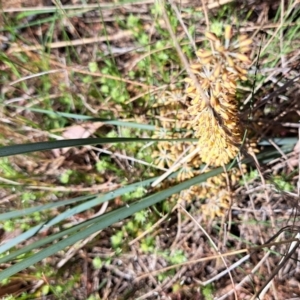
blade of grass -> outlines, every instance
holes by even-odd
[[[55,141],[50,141],[34,143],[22,144],[0,147],[0,157],[9,156],[26,153],[38,151],[42,151],[69,147],[80,146],[93,145],[98,144],[121,143],[137,142],[162,141],[170,141],[170,139],[165,139],[143,138],[89,138],[85,139],[74,139]],[[173,141],[194,141],[197,139],[180,138],[182,139],[173,139]]]
[[[139,4],[145,4],[149,3],[151,4],[154,2],[151,0],[137,0],[135,1],[131,0],[129,1],[125,1],[111,4],[109,3],[100,5],[99,3],[94,4],[90,4],[68,5],[63,5],[62,4],[61,9],[68,10],[75,10],[80,9],[78,10],[87,9],[99,9],[103,10],[108,9],[117,9],[124,6],[128,5]],[[45,6],[43,7],[25,7],[5,8],[1,10],[5,13],[25,12],[29,12],[32,11],[36,13],[53,13],[59,10],[55,7],[49,6]]]
[[[48,115],[53,116],[58,116],[75,119],[80,120],[86,120],[98,122],[102,122],[106,124],[114,125],[118,126],[134,128],[144,130],[148,130],[152,131],[162,129],[164,128],[159,128],[153,125],[142,124],[138,123],[122,121],[118,120],[109,120],[100,118],[96,118],[88,116],[78,114],[59,112],[41,109],[26,107],[25,109],[31,111]],[[24,108],[24,107],[12,105],[8,106],[20,109]]]
[[[43,227],[46,223],[47,222],[43,222],[31,228],[25,232],[21,234],[4,244],[0,246],[0,254],[4,253],[5,252],[11,248],[24,241],[27,240],[39,232]]]
[[[94,197],[94,195],[90,195],[86,196],[83,196],[68,200],[64,200],[57,202],[50,203],[43,205],[36,206],[20,210],[11,211],[9,212],[0,214],[0,221],[2,221],[20,217],[26,215],[28,215],[35,212],[40,212],[47,209],[51,209],[63,206],[86,200],[88,200]]]
[[[82,146],[100,144],[119,143],[140,142],[170,141],[170,139],[145,138],[125,138],[122,137],[118,138],[94,138],[78,139],[74,139],[55,141],[50,141],[34,143],[22,144],[0,147],[0,157],[10,156],[14,155],[21,154],[38,151],[42,151],[54,149],[70,147],[77,146]],[[187,141],[194,142],[198,139],[189,138],[180,138],[176,139],[172,139],[172,141]]]

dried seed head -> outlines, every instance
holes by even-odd
[[[229,42],[232,37],[232,27],[230,25],[226,25],[228,26],[225,26],[225,31],[224,36],[226,41],[227,39]]]

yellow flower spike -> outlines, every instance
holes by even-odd
[[[207,58],[212,56],[212,55],[211,51],[206,51],[201,49],[197,51],[196,54],[199,58]]]
[[[227,136],[224,130],[219,126],[217,121],[213,113],[208,109],[201,114],[198,121],[201,129],[197,132],[199,139],[199,144],[201,149],[200,153],[203,161],[206,163],[217,165],[221,165],[226,163],[237,153],[236,147],[228,147]]]
[[[234,81],[230,80],[228,81],[230,86],[232,89],[236,89],[237,85],[238,84]]]
[[[243,54],[237,53],[230,53],[230,55],[234,57],[243,62],[250,63],[251,63],[251,62],[247,56]]]
[[[224,80],[223,84],[222,82],[223,88],[227,90],[227,93],[231,88],[231,87],[229,83],[230,82],[226,80],[225,82]]]
[[[223,110],[220,109],[218,112],[218,113],[223,120],[228,121],[230,119],[228,113]]]
[[[242,68],[237,65],[234,66],[236,67],[234,67],[237,72],[243,75],[246,75],[248,73],[247,70],[246,70]]]
[[[220,40],[216,37],[216,35],[210,32],[206,32],[205,34],[206,38],[207,38],[212,41],[216,42]]]
[[[219,102],[217,98],[212,95],[211,94],[210,101],[210,105],[214,108],[218,106],[219,106]]]
[[[219,63],[218,63],[214,70],[213,75],[214,79],[218,79],[216,78],[219,77],[220,73],[221,73],[222,65]]]
[[[232,58],[228,56],[226,56],[226,60],[228,64],[230,67],[234,67],[235,64]]]
[[[250,49],[251,41],[247,36],[242,36],[234,41],[232,36],[233,32],[231,26],[226,26],[222,41],[212,33],[208,32],[204,35],[214,44],[214,49],[210,50],[198,50],[196,53],[201,62],[193,64],[192,68],[198,81],[204,92],[209,99],[209,105],[204,101],[191,80],[186,80],[187,84],[186,92],[191,101],[186,103],[190,105],[186,110],[191,120],[190,126],[198,140],[200,151],[199,155],[203,162],[217,166],[225,164],[235,157],[238,151],[237,145],[241,143],[241,130],[236,99],[237,81],[247,79],[247,71],[244,65],[250,62],[249,58],[244,54]]]
[[[215,43],[215,49],[216,51],[221,53],[222,55],[225,51],[225,47],[221,44],[222,43],[218,41],[218,42]]]
[[[201,64],[193,64],[189,67],[191,67],[191,69],[198,70],[198,69],[202,69],[203,65]]]
[[[247,38],[248,39],[240,40],[239,38],[239,43],[238,45],[240,49],[244,47],[247,47],[252,44],[252,40]]]
[[[242,53],[246,53],[250,51],[251,49],[251,47],[243,47],[239,49],[239,52]]]
[[[203,65],[209,65],[211,63],[212,59],[212,57],[207,57],[209,58],[202,58],[201,61]]]
[[[201,83],[201,87],[205,90],[209,88],[210,84],[210,80],[208,79],[204,79]]]
[[[221,91],[221,84],[218,80],[218,83],[217,81],[213,90],[213,94],[214,96],[218,97]]]
[[[188,83],[192,83],[192,79],[188,77],[186,78],[184,78],[184,82]]]
[[[197,104],[199,102],[200,98],[199,94],[198,96],[197,94],[193,99],[191,103],[193,104]]]
[[[225,34],[224,32],[225,41],[228,40],[229,42],[232,37],[232,26],[230,25],[226,25],[225,28]]]
[[[186,89],[186,93],[188,93],[188,94],[195,91],[195,87],[194,86],[190,86]]]
[[[248,79],[247,76],[243,75],[239,75],[239,79],[243,81],[246,81]]]

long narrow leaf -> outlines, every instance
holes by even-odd
[[[51,209],[75,203],[93,198],[96,195],[87,195],[89,196],[85,196],[77,197],[73,199],[57,201],[57,202],[48,203],[44,205],[40,205],[20,210],[16,210],[9,212],[0,214],[0,221],[2,221],[17,218],[23,216],[28,215],[35,212],[39,212],[43,211],[47,209]]]
[[[27,231],[19,235],[7,243],[0,246],[0,254],[1,254],[13,247],[22,242],[30,238],[36,234],[43,227],[46,222],[45,222],[31,228]]]
[[[35,229],[32,228],[18,236],[14,238],[8,243],[4,246],[0,248],[0,254],[13,247],[19,243],[25,240],[30,238],[37,233],[40,229],[44,229],[52,226],[63,220],[72,216],[80,212],[85,211],[93,207],[102,203],[113,199],[121,195],[134,191],[137,187],[146,186],[152,183],[157,177],[156,177],[129,185],[125,187],[123,187],[111,192],[109,192],[98,197],[94,197],[93,199],[86,202],[82,204],[76,206],[60,214],[49,221],[38,225],[34,227]],[[5,218],[15,212],[11,212],[6,214],[2,214]],[[68,203],[72,203],[72,199],[64,202],[64,204]],[[17,211],[15,215],[19,216],[22,211]],[[26,238],[20,238],[20,236],[24,236]],[[35,208],[33,208],[33,211],[36,211]],[[45,207],[45,205],[39,207]],[[78,197],[77,199],[83,197]],[[24,247],[22,250],[24,251]],[[31,251],[31,249],[27,251]],[[1,221],[1,214],[0,219]]]
[[[37,6],[29,7],[11,8],[11,7],[3,9],[2,8],[3,12],[8,13],[13,13],[21,11],[33,11],[39,13],[53,13],[61,9],[61,10],[65,11],[72,10],[95,9],[105,10],[108,9],[119,8],[129,4],[136,4],[136,3],[140,4],[142,2],[139,0],[134,0],[127,1],[129,0],[125,1],[121,1],[116,3],[115,2],[111,3],[106,3],[102,4],[98,3],[94,4],[84,4],[79,3],[78,5],[61,5],[60,4],[59,9],[55,6],[35,7]]]
[[[29,107],[25,109],[27,110],[52,116],[58,116],[80,120],[97,121],[107,124],[125,127],[134,128],[144,130],[148,130],[152,131],[160,129],[159,128],[153,125],[144,124],[132,122],[128,122],[120,120],[109,120],[101,118],[97,118],[89,116],[71,113],[60,112],[42,109]],[[12,105],[12,107],[10,104],[10,107],[20,108],[24,109],[24,107]]]
[[[49,236],[32,243],[7,255],[0,258],[0,264],[4,263],[9,262],[21,255],[40,248],[50,243],[59,239],[77,232],[80,230],[89,226],[95,222],[95,219],[90,219],[90,220],[80,223],[62,231],[51,235]]]
[[[22,144],[0,147],[0,157],[9,156],[27,153],[31,152],[48,150],[69,147],[74,147],[98,144],[121,143],[139,142],[160,141],[170,141],[170,139],[163,139],[141,138],[88,138],[84,139],[73,139],[54,141],[50,141],[34,143]],[[182,138],[184,139],[173,139],[173,141],[195,141],[195,139],[188,139]]]

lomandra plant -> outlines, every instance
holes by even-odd
[[[181,173],[180,182],[164,189],[147,195],[139,199],[132,199],[130,203],[80,223],[76,224],[69,228],[62,228],[46,236],[43,232],[49,228],[54,228],[80,212],[88,210],[100,205],[105,202],[112,201],[118,197],[135,191],[141,187],[148,187],[156,178],[150,178],[134,183],[128,184],[112,191],[57,201],[50,201],[42,205],[33,204],[29,207],[0,214],[0,220],[15,220],[24,216],[29,216],[33,213],[49,210],[55,211],[59,207],[67,208],[71,205],[70,209],[62,209],[59,214],[51,219],[42,221],[12,239],[7,243],[0,245],[0,265],[5,264],[6,268],[0,270],[0,281],[1,281],[74,244],[95,234],[99,231],[125,219],[140,211],[164,200],[191,187],[192,193],[199,196],[200,191],[196,186],[223,172],[223,168],[217,168],[203,174],[195,173],[191,174],[187,165],[188,172]],[[226,29],[225,39],[223,43],[211,33],[207,34],[208,39],[212,41],[213,47],[210,51],[200,50],[197,53],[199,61],[192,64],[193,71],[206,95],[207,101],[198,95],[192,81],[186,80],[188,85],[187,94],[191,101],[187,100],[183,106],[185,110],[179,125],[184,127],[187,131],[183,137],[193,137],[187,132],[196,129],[194,134],[199,140],[199,152],[204,162],[213,162],[220,165],[226,163],[237,153],[242,133],[237,115],[237,105],[235,98],[237,80],[246,78],[246,67],[249,61],[244,54],[248,51],[250,43],[248,38],[241,36],[236,42],[231,40],[231,28]],[[63,140],[0,147],[0,157],[67,147],[132,142],[162,141],[161,139],[145,138],[95,138]],[[154,130],[154,126],[133,123],[116,120],[108,120],[108,124],[116,126],[138,128],[142,130]],[[171,152],[182,153],[189,144],[185,141],[186,145],[182,148],[177,143],[180,136],[172,137],[172,147],[168,148]],[[187,163],[198,169],[201,162],[200,156],[196,155],[197,161],[191,159]],[[225,195],[216,199],[217,210],[221,202],[228,196]],[[91,120],[91,117],[75,115],[75,119]],[[193,126],[190,126],[187,113],[191,115]],[[70,118],[72,114],[64,114]],[[31,239],[36,235],[38,239]],[[163,142],[169,143],[170,139]],[[215,185],[215,179],[211,185]]]

